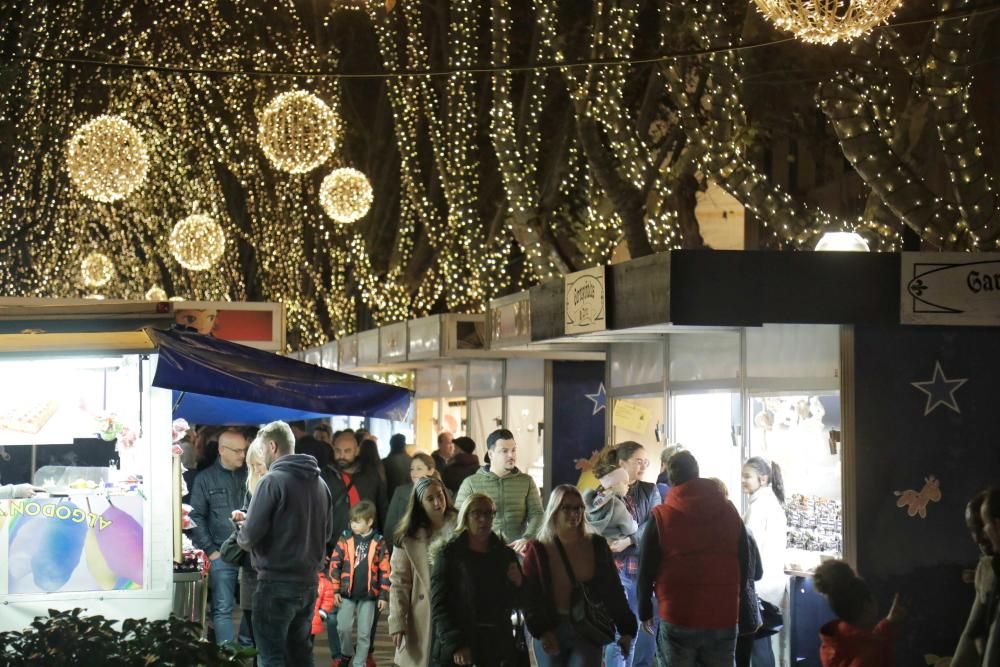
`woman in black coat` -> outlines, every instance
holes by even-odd
[[[496,511],[495,503],[485,494],[473,494],[465,502],[459,513],[455,538],[445,545],[435,559],[431,579],[431,600],[434,635],[431,662],[442,667],[475,665],[479,667],[508,667],[517,661],[510,613],[516,607],[522,576],[515,552],[504,544],[491,530]]]

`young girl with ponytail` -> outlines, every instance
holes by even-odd
[[[779,465],[759,457],[752,457],[746,461],[742,469],[742,488],[749,498],[748,510],[742,519],[759,547],[763,576],[755,585],[758,597],[779,608],[783,608],[787,578],[784,571],[785,552],[787,541],[787,517],[784,510],[784,486]],[[752,667],[774,667],[775,659],[770,637],[755,639],[752,656]]]

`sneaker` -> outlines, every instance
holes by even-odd
[[[376,664],[373,654],[369,654],[366,659],[366,667],[377,667]]]
[[[335,658],[334,657],[331,667],[349,667],[351,662],[349,658],[343,656],[339,656]]]

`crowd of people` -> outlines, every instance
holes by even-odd
[[[480,466],[474,441],[442,433],[434,454],[408,454],[403,436],[393,436],[388,457],[379,460],[375,440],[365,432],[306,431],[275,421],[255,433],[227,428],[217,435],[217,458],[198,473],[191,488],[193,539],[211,558],[209,582],[215,640],[256,647],[258,665],[313,665],[314,637],[326,632],[335,667],[374,667],[371,651],[380,616],[386,615],[398,667],[524,667],[532,654],[538,667],[733,667],[769,667],[776,663],[772,636],[782,627],[781,610],[786,606],[784,486],[779,465],[758,457],[747,460],[741,475],[748,511],[741,517],[721,480],[701,477],[696,457],[678,446],[664,449],[656,484],[643,480],[650,463],[643,445],[626,441],[604,451],[594,469],[600,485],[583,493],[569,484],[552,489],[545,508],[534,479],[517,468],[517,444],[511,431],[499,428],[486,438],[487,462]],[[894,665],[893,638],[904,611],[897,600],[883,618],[867,585],[843,561],[827,561],[815,573],[815,585],[839,618],[821,628],[821,663],[826,667],[887,667]],[[952,666],[998,665],[996,561],[992,557],[1000,546],[1000,490],[982,493],[969,504],[968,525],[985,556],[973,574],[977,598]],[[243,614],[241,627],[234,631],[232,619],[237,589]]]

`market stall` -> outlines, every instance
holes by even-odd
[[[87,333],[0,333],[0,372],[7,381],[1,389],[0,466],[4,483],[30,482],[46,490],[33,498],[0,500],[0,560],[7,570],[0,583],[5,612],[0,619],[0,630],[20,629],[48,610],[80,607],[116,620],[131,617],[166,618],[174,605],[174,564],[180,552],[180,467],[172,452],[172,424],[175,417],[208,424],[255,424],[276,419],[296,420],[334,413],[404,420],[411,404],[409,391],[333,371],[195,332],[164,330],[173,324],[170,304],[107,304],[69,307],[68,317],[85,320]],[[10,318],[23,316],[0,305],[1,329],[19,331]],[[111,312],[118,318],[95,326],[93,319]],[[49,309],[47,325],[56,328],[50,301],[38,305]]]
[[[0,597],[3,601],[0,630],[21,629],[48,610],[83,607],[111,618],[138,617],[165,618],[171,610],[173,550],[173,504],[170,431],[171,393],[151,386],[156,351],[149,338],[133,328],[159,321],[169,322],[170,309],[151,304],[87,304],[51,301],[0,301],[3,332],[0,336],[0,414],[0,472],[4,484],[29,482],[45,490],[32,498],[0,500]]]

